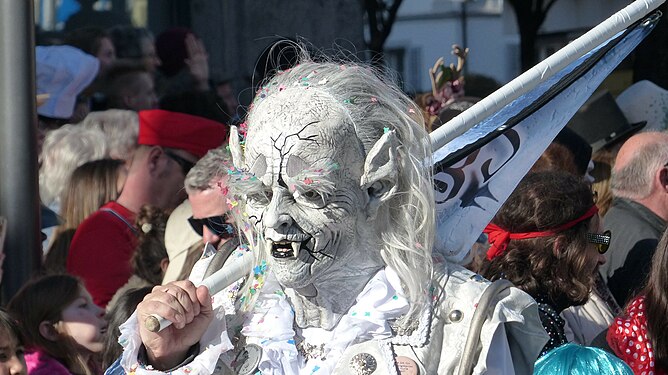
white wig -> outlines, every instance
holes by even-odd
[[[67,124],[59,128],[51,131],[46,134],[40,156],[39,183],[40,198],[45,205],[55,207],[60,205],[62,195],[66,190],[70,177],[75,169],[86,162],[101,159],[107,157],[107,146],[104,135],[99,129],[87,129],[77,125]]]
[[[100,130],[104,133],[108,148],[110,157],[116,159],[131,160],[134,151],[137,147],[137,143],[139,127],[139,121],[137,112],[127,110],[111,109],[109,110],[89,113],[81,123],[84,128],[95,128]]]
[[[256,103],[279,92],[280,88],[298,86],[306,90],[319,90],[334,98],[353,123],[356,137],[360,140],[365,156],[386,131],[395,131],[398,141],[398,179],[396,192],[380,206],[375,222],[375,233],[382,244],[379,250],[385,264],[397,272],[403,284],[404,292],[411,303],[411,309],[401,323],[405,323],[416,318],[427,302],[427,296],[433,269],[431,254],[434,232],[434,204],[431,169],[424,167],[424,161],[431,157],[431,147],[428,136],[423,126],[420,109],[388,79],[382,77],[370,67],[351,63],[342,64],[329,62],[317,63],[303,56],[301,63],[288,71],[280,71],[259,89],[255,99]],[[251,107],[248,116],[248,129],[255,126],[253,120],[255,108]],[[257,237],[257,232],[248,238]]]

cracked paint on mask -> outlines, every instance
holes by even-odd
[[[368,256],[363,255],[373,237],[373,230],[366,221],[365,210],[369,196],[360,188],[360,179],[363,172],[364,152],[353,126],[341,105],[326,94],[316,90],[303,90],[288,88],[267,98],[258,104],[250,118],[245,156],[248,172],[257,178],[255,183],[246,185],[247,211],[250,220],[266,241],[263,247],[280,282],[288,288],[303,288],[324,278],[347,272],[352,263],[363,267]]]

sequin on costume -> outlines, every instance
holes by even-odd
[[[656,367],[653,349],[652,345],[648,338],[645,310],[645,300],[644,295],[636,298],[628,305],[625,316],[616,318],[608,330],[607,339],[609,345],[616,355],[629,365],[635,374],[656,375],[668,375],[666,369]]]
[[[564,320],[560,317],[558,312],[549,304],[542,302],[540,298],[536,299],[539,312],[539,316],[542,324],[550,338],[546,345],[544,347],[539,356],[540,358],[551,350],[567,343],[568,341],[565,334],[564,328],[565,324]]]

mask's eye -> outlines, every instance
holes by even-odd
[[[253,192],[246,195],[248,204],[255,206],[265,206],[269,204],[271,200],[272,196],[271,190],[267,190],[263,191]]]
[[[306,206],[318,208],[323,208],[326,204],[327,199],[325,195],[315,190],[306,190],[302,191],[298,190],[294,193],[295,200],[299,203]]]

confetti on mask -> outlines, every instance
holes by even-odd
[[[356,102],[357,98],[358,97],[354,96],[348,99],[344,99],[343,102],[345,104],[357,104]]]
[[[386,134],[390,132],[390,129],[388,127],[384,127],[383,130],[384,134]]]
[[[373,103],[377,103],[378,101],[379,100],[375,97],[371,97],[371,102]]]
[[[319,85],[324,85],[328,82],[327,78],[324,78],[319,81],[318,82]]]
[[[409,108],[408,111],[409,113],[414,114],[416,113],[414,109],[413,108]]]

